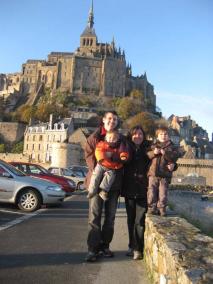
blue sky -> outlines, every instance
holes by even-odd
[[[127,62],[131,63],[133,75],[141,75],[146,71],[149,82],[154,85],[158,105],[166,118],[172,114],[181,115],[189,115],[211,135],[213,128],[213,0],[134,0],[130,1],[118,0],[94,0],[94,25],[99,42],[111,42],[114,35],[116,46],[125,50]],[[91,0],[0,0],[0,24],[1,28],[0,47],[0,73],[9,73],[21,71],[21,65],[28,59],[46,59],[48,54],[52,51],[64,51],[73,52],[79,45],[80,35],[86,26],[89,9],[91,5]]]

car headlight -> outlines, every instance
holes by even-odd
[[[49,186],[45,189],[49,190],[54,191],[61,191],[62,190],[60,186]]]
[[[70,180],[68,182],[71,187],[75,187],[76,185],[74,181]]]

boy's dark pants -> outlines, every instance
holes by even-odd
[[[169,183],[167,178],[163,178],[159,177],[149,176],[148,194],[147,199],[148,197],[148,207],[153,209],[160,208],[165,208],[167,204],[167,195],[168,187]]]

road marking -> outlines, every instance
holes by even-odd
[[[26,215],[26,213],[13,211],[2,209],[0,209],[0,212],[7,213],[15,214],[22,215]]]
[[[21,217],[11,221],[7,223],[0,226],[0,231],[6,230],[7,229],[18,224],[22,223],[22,222],[31,218],[47,210],[48,209],[40,209],[33,213],[27,214]]]
[[[50,210],[49,208],[43,208],[36,211],[37,212],[27,214],[22,212],[16,212],[8,210],[2,209],[0,209],[0,212],[10,213],[14,214],[23,215],[22,217],[18,218],[15,219],[9,222],[2,225],[0,225],[0,231],[6,230],[7,229],[18,224],[22,223],[22,222],[31,218],[45,211]],[[74,196],[80,195],[84,192],[82,191],[78,192],[74,192],[76,193],[70,196],[65,198],[65,202],[70,200],[73,199]]]

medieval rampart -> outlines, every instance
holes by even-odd
[[[22,123],[12,122],[0,122],[0,134],[2,139],[6,142],[12,143],[20,141],[23,138],[26,127],[26,124]]]
[[[158,284],[208,284],[213,283],[213,240],[212,238],[202,234],[199,229],[196,228],[180,217],[168,217],[164,218],[157,216],[147,216],[146,220],[145,243],[145,259],[148,270],[153,283]]]
[[[206,185],[211,186],[213,186],[213,159],[209,160],[199,159],[179,159],[177,163],[178,163],[178,167],[177,171],[174,172],[174,176],[185,176],[192,173],[198,174],[198,176],[202,176],[206,178]]]

